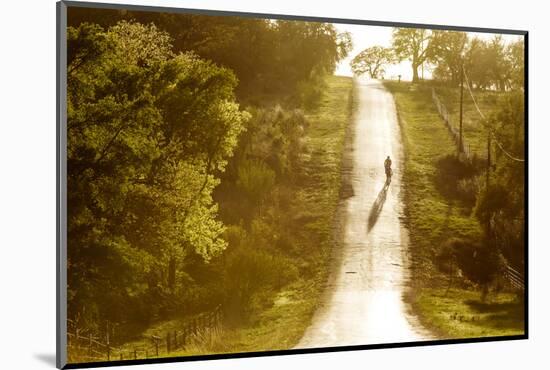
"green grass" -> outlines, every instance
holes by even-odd
[[[512,293],[490,294],[485,303],[480,301],[478,292],[461,289],[450,289],[447,293],[445,289],[423,289],[418,297],[415,305],[417,310],[424,317],[430,317],[430,322],[425,322],[426,326],[443,338],[475,338],[491,336],[518,335],[524,333],[524,320],[523,303]]]
[[[486,148],[487,132],[482,123],[482,119],[475,106],[466,86],[465,85],[463,96],[463,135],[465,144],[470,147],[471,152],[482,158],[486,158]],[[460,89],[457,87],[449,87],[441,86],[435,89],[450,114],[452,122],[458,127],[460,119]],[[473,90],[472,92],[481,111],[486,117],[490,117],[498,106],[497,101],[506,93],[494,91],[481,91]]]
[[[437,112],[431,97],[431,88],[427,85],[388,81],[384,84],[393,94],[399,115],[405,152],[405,165],[403,179],[406,222],[410,236],[410,246],[412,265],[411,293],[406,297],[423,323],[441,337],[452,338],[522,334],[523,313],[518,307],[524,303],[516,302],[508,293],[493,294],[494,301],[515,307],[504,311],[498,305],[486,306],[487,311],[483,315],[475,313],[475,306],[480,304],[481,293],[473,288],[452,290],[447,297],[443,298],[441,291],[446,290],[447,278],[437,270],[433,262],[442,243],[450,237],[473,238],[481,238],[482,231],[478,222],[472,215],[471,206],[445,196],[436,187],[436,164],[438,159],[446,155],[456,153],[456,147],[446,127]],[[464,323],[449,319],[455,312],[465,317],[481,316],[476,322]],[[502,322],[517,323],[505,327]]]
[[[297,225],[293,232],[299,233],[298,239],[309,255],[303,262],[310,265],[304,269],[312,272],[277,292],[264,292],[269,303],[259,308],[252,314],[248,323],[216,330],[201,336],[183,350],[162,355],[171,357],[203,354],[259,351],[289,349],[296,345],[309,325],[317,307],[329,273],[331,251],[335,243],[333,230],[341,183],[341,169],[342,155],[347,128],[351,120],[351,105],[353,83],[351,78],[333,76],[327,79],[327,89],[318,107],[306,113],[309,124],[304,141],[304,151],[301,162],[300,175],[300,185],[293,190],[292,213]],[[162,322],[148,329],[144,334],[150,335],[179,329],[185,320],[177,319],[170,321]],[[150,341],[144,340],[126,344],[128,348],[150,345]]]
[[[406,215],[411,241],[411,250],[413,254],[413,269],[416,276],[421,278],[422,283],[432,280],[430,284],[438,284],[439,274],[435,270],[431,261],[441,244],[450,237],[480,237],[481,230],[476,219],[471,216],[471,209],[462,203],[448,199],[436,188],[436,163],[439,158],[456,152],[454,143],[446,127],[437,112],[431,97],[431,91],[428,87],[404,82],[399,83],[387,81],[385,86],[393,93],[399,114],[405,153],[404,186],[404,197],[406,205]]]

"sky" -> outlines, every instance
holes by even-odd
[[[352,36],[353,44],[353,48],[348,57],[338,64],[335,74],[345,76],[352,76],[352,72],[349,63],[357,54],[366,48],[378,45],[385,47],[391,47],[392,31],[392,27],[357,25],[339,24],[335,24],[336,29],[340,32],[349,32]],[[399,74],[403,80],[412,80],[412,69],[409,61],[404,61],[398,64],[386,67],[385,78],[392,79],[396,79]],[[470,38],[476,37],[487,40],[492,38],[496,34],[468,32]],[[506,43],[512,42],[517,40],[519,36],[515,35],[503,35],[503,38]],[[431,73],[428,67],[424,67],[424,78],[431,78]],[[419,75],[423,72],[419,68]]]

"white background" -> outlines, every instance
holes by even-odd
[[[0,246],[2,255],[0,259],[0,339],[1,369],[30,369],[53,368],[55,348],[55,105],[55,0],[2,1],[1,22],[0,87],[2,94],[0,102]],[[530,150],[529,223],[530,238],[530,340],[522,341],[316,354],[156,365],[157,369],[252,369],[311,368],[322,369],[365,368],[458,369],[473,368],[517,369],[524,366],[529,369],[548,368],[550,306],[548,295],[549,245],[546,231],[549,181],[548,166],[550,123],[547,115],[549,78],[549,14],[544,1],[460,0],[455,2],[411,0],[339,0],[335,1],[275,0],[261,2],[252,0],[208,0],[196,1],[174,0],[125,1],[129,3],[287,14],[501,28],[526,29],[530,31],[530,103]],[[153,369],[153,364],[140,368]]]

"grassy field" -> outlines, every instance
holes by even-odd
[[[296,345],[309,325],[322,293],[329,273],[331,251],[335,242],[333,230],[341,183],[341,165],[346,131],[351,119],[353,79],[344,77],[330,77],[327,81],[327,89],[319,106],[306,114],[309,124],[304,142],[305,148],[301,163],[301,177],[300,186],[295,189],[292,206],[295,223],[300,226],[295,229],[301,234],[299,239],[316,245],[303,246],[313,253],[307,261],[315,261],[307,269],[313,272],[310,277],[301,279],[285,287],[280,292],[265,292],[270,295],[269,304],[262,310],[254,313],[249,323],[244,326],[214,330],[198,338],[183,350],[169,353],[170,357],[202,354],[257,351],[288,349]],[[183,318],[157,324],[149,329],[143,335],[147,336],[177,330],[185,324]],[[150,345],[149,339],[126,344],[126,348],[139,347],[145,344]]]
[[[504,293],[494,294],[485,302],[481,302],[479,298],[479,292],[462,289],[447,289],[427,288],[421,290],[416,302],[417,309],[425,318],[424,322],[427,327],[444,338],[474,338],[491,336],[518,335],[524,332],[523,318],[524,314],[523,305],[513,293]]]
[[[437,164],[440,158],[456,152],[456,148],[446,127],[438,115],[431,97],[431,88],[426,85],[387,81],[386,86],[394,95],[399,115],[405,149],[404,193],[406,221],[410,234],[413,278],[411,291],[407,298],[425,326],[431,329],[442,338],[456,338],[518,334],[523,334],[523,314],[521,310],[522,302],[518,301],[514,295],[502,293],[492,293],[484,304],[480,300],[480,292],[468,286],[455,286],[445,295],[448,279],[436,269],[433,261],[444,241],[451,237],[472,238],[481,238],[481,229],[478,222],[472,215],[471,205],[466,204],[445,194],[439,187]],[[491,103],[487,102],[482,105],[483,109]]]
[[[486,149],[487,131],[483,126],[481,117],[476,108],[466,86],[465,86],[463,96],[463,135],[466,145],[469,146],[471,152],[482,158],[486,158]],[[450,114],[452,122],[458,127],[460,119],[460,89],[456,87],[447,87],[441,86],[435,89]],[[475,91],[474,89],[473,94],[480,109],[485,116],[489,117],[497,106],[497,101],[503,94],[502,92],[492,91]]]

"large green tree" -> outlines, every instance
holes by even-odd
[[[428,61],[436,66],[434,73],[435,77],[449,82],[455,86],[459,83],[464,61],[464,55],[468,40],[467,34],[464,32],[434,30],[430,41],[430,45],[428,49],[427,56]]]
[[[391,49],[378,46],[374,46],[365,49],[355,56],[350,63],[352,70],[355,75],[360,75],[366,73],[368,73],[371,78],[378,78],[383,76],[385,71],[385,65],[390,63],[394,60],[394,55]]]
[[[223,250],[227,244],[222,237],[224,226],[217,218],[217,207],[212,198],[212,191],[218,183],[217,174],[223,171],[248,117],[234,101],[233,91],[237,82],[234,74],[190,53],[174,54],[169,35],[153,26],[136,23],[121,22],[104,31],[100,26],[83,23],[77,28],[68,28],[68,241],[69,316],[83,314],[89,325],[101,319],[120,320],[123,314],[131,316],[134,310],[151,311],[163,303],[158,301],[151,305],[132,305],[131,302],[143,302],[161,292],[175,293],[178,267],[188,255],[199,255],[206,261]],[[151,312],[139,312],[134,314],[150,316]]]
[[[417,82],[419,80],[418,69],[427,59],[430,40],[432,35],[430,30],[415,28],[394,28],[392,36],[392,45],[396,56],[398,60],[409,60],[411,64],[413,76],[413,82]]]
[[[324,76],[333,71],[338,61],[346,57],[351,48],[351,36],[346,33],[338,33],[335,27],[328,23],[293,21],[279,21],[255,18],[133,11],[123,12],[112,10],[91,11],[89,8],[69,8],[68,21],[70,26],[76,27],[86,21],[108,26],[114,25],[118,20],[135,20],[144,24],[154,23],[160,30],[164,30],[171,36],[174,52],[187,52],[191,51],[201,57],[232,70],[238,79],[238,84],[235,89],[240,101],[255,104],[267,99],[284,100],[288,103],[301,104],[303,99],[312,99],[311,95],[318,94],[319,86]]]

